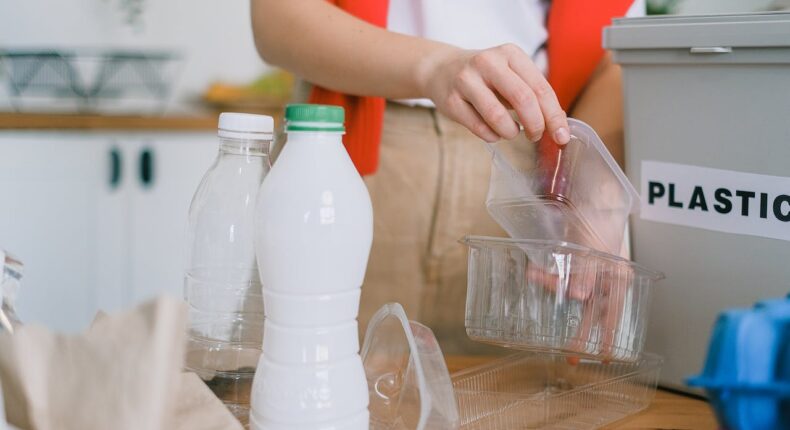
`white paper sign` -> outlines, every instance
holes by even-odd
[[[790,241],[790,177],[772,176],[654,161],[643,161],[641,171],[642,219],[724,232],[757,236]]]

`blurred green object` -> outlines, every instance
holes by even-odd
[[[294,80],[292,75],[281,70],[276,70],[261,77],[250,84],[249,87],[253,92],[260,94],[264,94],[271,97],[286,100],[290,97],[293,87]]]
[[[240,109],[245,111],[275,108],[281,108],[290,100],[294,85],[294,76],[285,71],[276,69],[267,73],[249,84],[238,85],[220,82],[212,83],[203,95],[203,100],[218,109]]]
[[[647,15],[663,15],[672,14],[676,13],[678,4],[681,0],[647,0],[646,5]]]
[[[117,1],[120,11],[124,16],[124,23],[130,27],[140,29],[142,24],[142,19],[144,12],[144,6],[145,0],[102,0],[106,3]]]

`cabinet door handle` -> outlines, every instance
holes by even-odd
[[[116,147],[111,148],[109,155],[110,157],[110,176],[109,181],[110,189],[114,190],[118,188],[120,185],[122,177],[122,158],[120,150]]]
[[[140,181],[143,187],[148,188],[154,185],[155,164],[153,151],[149,148],[144,148],[141,152],[139,165]]]

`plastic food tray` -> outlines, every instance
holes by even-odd
[[[462,241],[469,246],[468,283],[465,322],[467,333],[472,340],[523,350],[571,353],[600,360],[633,361],[638,359],[643,348],[653,284],[664,277],[661,273],[651,271],[621,258],[569,243],[555,241],[507,239],[484,237],[467,237]]]
[[[467,369],[452,376],[461,422],[461,430],[573,429],[595,429],[645,409],[653,400],[663,359],[646,353],[641,360],[631,363],[605,363],[589,360],[574,361],[573,357],[559,354],[540,354],[523,352],[474,368]]]
[[[521,239],[561,240],[579,244],[616,255],[621,254],[624,234],[629,215],[639,209],[639,195],[592,128],[579,120],[569,119],[572,136],[567,145],[559,146],[550,139],[542,139],[531,156],[517,149],[522,142],[501,142],[489,147],[493,154],[492,171],[487,200],[487,210],[511,237]]]

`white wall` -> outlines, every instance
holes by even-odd
[[[185,61],[176,90],[178,97],[182,99],[199,94],[213,79],[241,83],[252,80],[266,69],[255,51],[250,24],[248,0],[142,0],[144,9],[140,27],[131,27],[125,23],[125,14],[121,6],[122,0],[0,0],[0,48],[37,47],[107,47],[176,49],[183,53]]]

